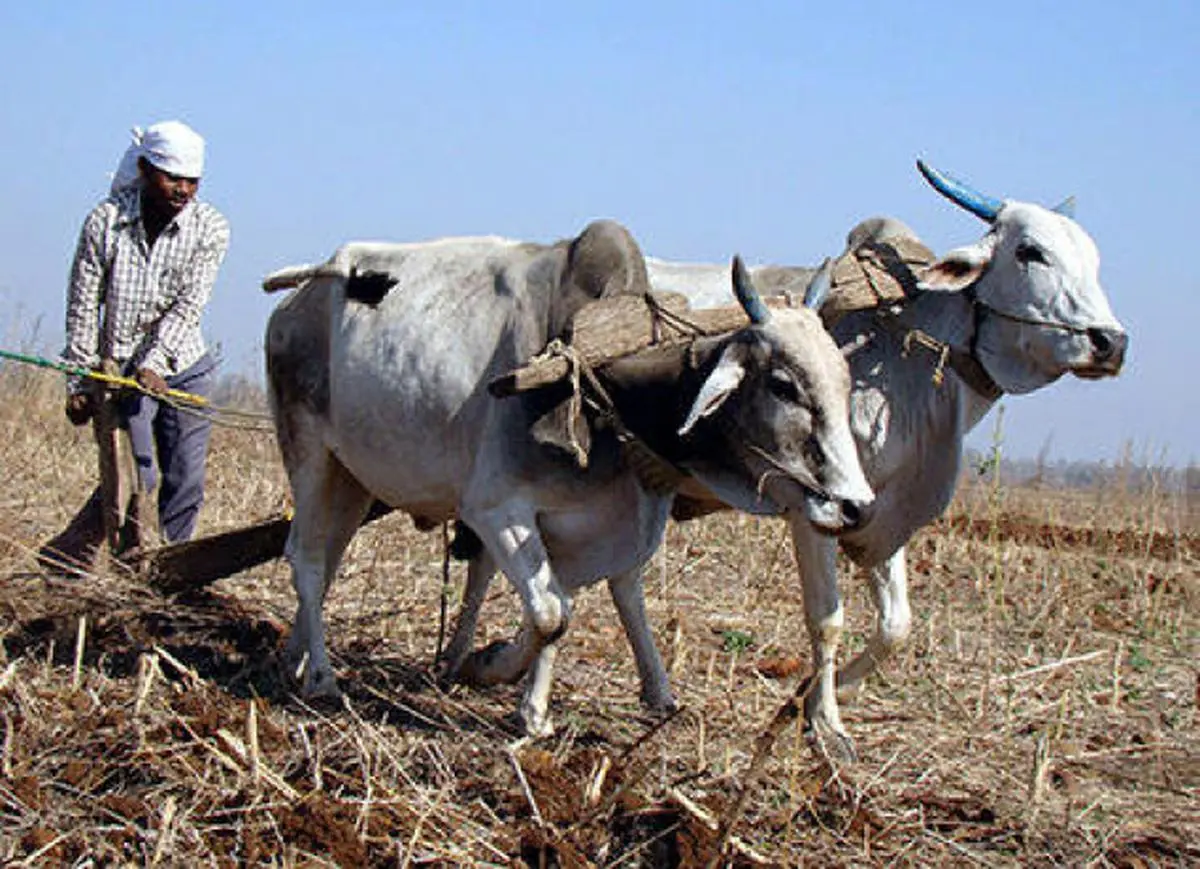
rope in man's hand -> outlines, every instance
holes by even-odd
[[[271,421],[270,414],[227,407],[214,406],[206,397],[170,388],[162,376],[146,368],[139,368],[135,378],[109,374],[36,356],[0,350],[0,358],[59,372],[69,376],[79,377],[111,387],[134,390],[169,404],[184,412],[196,413],[208,417],[214,424],[237,428],[266,431],[273,430],[273,426],[252,421]],[[97,398],[91,391],[80,391],[69,396],[65,410],[68,419],[73,425],[80,426],[91,420],[97,409]],[[233,421],[227,417],[239,417],[252,422]]]

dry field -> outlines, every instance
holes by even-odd
[[[807,645],[795,572],[784,524],[728,514],[672,527],[647,576],[648,605],[684,709],[665,722],[641,711],[632,661],[603,586],[582,594],[559,660],[555,739],[524,745],[512,725],[517,687],[485,691],[438,686],[431,665],[438,642],[443,538],[390,515],[358,535],[329,602],[330,639],[346,702],[314,709],[291,694],[275,663],[294,607],[286,567],[277,561],[187,595],[164,599],[115,566],[79,582],[40,573],[31,552],[65,521],[93,484],[94,452],[87,431],[72,431],[60,415],[61,385],[49,374],[0,369],[3,492],[0,515],[0,861],[7,865],[334,866],[705,866],[717,840],[705,817],[719,817],[740,793],[747,797],[725,865],[964,865],[1177,866],[1200,864],[1200,525],[1195,504],[1154,491],[1103,490],[1067,495],[975,483],[965,486],[946,519],[914,538],[909,557],[915,624],[910,644],[844,713],[860,754],[857,764],[833,767],[819,758],[794,726],[783,732],[757,781],[746,775],[757,737],[807,669]],[[287,498],[271,435],[221,428],[216,434],[202,534],[229,529],[278,512]],[[485,641],[512,634],[520,611],[505,583],[497,582],[485,607]],[[849,648],[860,647],[873,618],[864,585],[846,575]],[[465,570],[452,566],[451,613]]]

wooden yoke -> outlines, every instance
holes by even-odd
[[[820,315],[826,327],[830,328],[845,314],[858,310],[885,308],[915,296],[918,291],[918,273],[936,259],[932,252],[916,238],[895,237],[882,241],[868,240],[854,249],[846,252],[835,261],[831,278],[832,289],[820,310]]]
[[[602,368],[606,363],[636,354],[651,347],[661,347],[684,343],[698,336],[720,334],[744,327],[749,321],[744,311],[736,306],[716,309],[690,310],[686,297],[675,293],[653,293],[647,295],[619,295],[591,302],[576,314],[568,344],[574,356],[581,364],[590,368]],[[519,368],[493,379],[489,384],[489,390],[495,397],[507,397],[542,388],[568,378],[572,363],[552,346]]]
[[[116,557],[129,550],[140,550],[143,544],[141,518],[144,514],[144,497],[128,430],[121,425],[118,402],[120,393],[111,387],[101,387],[97,384],[98,407],[93,420],[93,426],[98,448],[100,485],[104,531],[110,554]],[[102,373],[112,376],[120,376],[121,372],[115,360],[104,359],[99,367]]]

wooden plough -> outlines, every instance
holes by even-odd
[[[116,556],[122,563],[138,572],[156,589],[169,594],[199,589],[216,581],[283,556],[291,524],[290,516],[275,516],[247,526],[153,549],[132,551]],[[372,505],[362,525],[368,524],[394,510],[377,500]]]
[[[97,389],[98,408],[92,422],[98,449],[99,475],[106,548],[109,557],[143,577],[149,584],[165,593],[174,593],[201,588],[216,581],[282,556],[291,525],[290,516],[276,516],[239,528],[174,544],[151,547],[144,523],[148,516],[148,498],[141,488],[128,431],[120,423],[118,404],[119,389],[110,386]],[[372,508],[365,522],[373,521],[391,510],[378,502]],[[100,365],[101,374],[115,378],[119,369],[110,359]]]
[[[144,522],[147,517],[147,497],[140,485],[128,430],[120,425],[118,390],[111,388],[98,389],[98,408],[92,422],[98,449],[99,475],[106,548],[110,557],[141,575],[156,588],[169,593],[202,587],[214,581],[283,555],[290,524],[289,517],[279,516],[241,528],[181,543],[149,548]],[[105,359],[100,368],[102,373],[115,376],[118,372],[116,365]]]

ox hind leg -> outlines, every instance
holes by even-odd
[[[877,612],[876,628],[865,649],[840,671],[837,678],[839,694],[846,699],[854,697],[858,692],[864,680],[883,662],[892,656],[908,637],[911,625],[911,613],[908,599],[905,548],[901,546],[891,557],[869,569],[870,586]]]
[[[484,685],[516,682],[566,630],[569,621],[571,600],[555,577],[543,542],[538,531],[535,513],[527,507],[508,504],[487,511],[474,511],[462,518],[474,529],[521,597],[524,611],[524,625],[514,642],[492,644],[467,658],[461,669],[463,677]],[[519,714],[524,730],[532,736],[547,736],[554,732],[548,709],[548,689],[554,654],[549,652],[527,683]]]
[[[650,628],[644,605],[643,575],[641,567],[610,578],[608,586],[637,665],[641,686],[641,700],[651,710],[657,712],[672,712],[678,707],[671,689],[667,673]],[[476,634],[479,614],[495,569],[494,559],[485,551],[470,560],[466,591],[455,630],[444,657],[444,677],[460,678]],[[548,644],[538,655],[530,671],[530,693],[548,699],[557,647]]]
[[[293,571],[293,583],[298,599],[298,607],[286,654],[290,670],[301,680],[301,691],[304,696],[337,696],[338,690],[326,648],[323,604],[346,548],[364,518],[373,499],[371,495],[330,452],[322,450],[291,475],[295,512],[285,551]]]
[[[484,548],[469,559],[466,589],[454,632],[443,655],[442,676],[448,679],[460,678],[465,663],[474,643],[480,611],[496,569],[495,561],[488,549]]]
[[[608,586],[627,638],[633,651],[641,683],[641,702],[651,710],[657,712],[673,712],[677,707],[676,700],[670,688],[669,679],[646,615],[644,598],[643,571],[640,567],[610,578]]]
[[[847,761],[855,758],[853,743],[842,724],[836,691],[837,652],[844,624],[844,612],[839,592],[836,565],[837,545],[835,540],[818,533],[803,515],[790,515],[795,556],[801,574],[806,620],[812,651],[814,672],[812,685],[805,700],[806,732],[820,750]]]
[[[443,658],[443,677],[486,684],[488,676],[478,670],[494,656],[500,654],[508,644],[501,642],[477,653],[475,657],[468,659],[476,635],[479,615],[496,568],[494,557],[486,549],[469,560],[467,586],[455,630]],[[528,671],[526,698],[522,705],[522,716],[528,708],[535,718],[537,709],[546,710],[548,706],[557,646],[552,643],[541,647]],[[539,726],[542,736],[552,731],[549,717],[543,712]],[[515,675],[513,679],[519,678],[524,672]]]
[[[670,689],[669,680],[646,616],[641,566],[610,578],[609,589],[636,661],[642,686],[641,701],[654,712],[670,712],[676,710],[676,701]],[[550,735],[553,731],[548,712],[549,701],[558,646],[552,641],[541,648],[530,667],[521,713],[529,731],[537,735]],[[531,720],[541,722],[536,729],[528,726]]]

